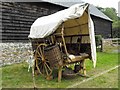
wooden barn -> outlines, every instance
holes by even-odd
[[[20,41],[24,42],[28,42],[28,35],[30,31],[30,28],[33,22],[39,17],[46,16],[44,15],[49,15],[58,11],[61,10],[65,9],[69,7],[74,4],[82,2],[80,1],[82,0],[77,0],[81,2],[52,2],[55,0],[38,0],[42,2],[0,2],[0,6],[2,14],[2,16],[0,20],[2,23],[2,27],[0,27],[0,31],[2,34],[2,42],[22,42]],[[96,8],[95,6],[91,5],[90,6],[90,13],[94,23],[95,27],[95,34],[97,35],[101,35],[105,38],[111,37],[112,35],[112,20],[105,15]],[[63,0],[65,1],[67,0]]]

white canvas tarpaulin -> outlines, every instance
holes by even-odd
[[[51,34],[58,28],[60,24],[70,19],[74,19],[79,17],[83,15],[81,14],[83,14],[85,9],[86,9],[88,5],[84,3],[80,4],[78,4],[74,5],[67,9],[57,12],[57,13],[42,17],[37,19],[32,25],[30,31],[30,35],[27,37],[32,38],[43,38],[50,35]]]
[[[89,25],[89,31],[90,41],[91,45],[90,43],[91,47],[91,54],[93,62],[93,65],[95,69],[96,63],[96,47],[95,40],[94,29],[94,25],[92,20],[90,16],[90,13],[89,15],[89,21],[88,19]]]
[[[35,39],[38,38],[44,38],[52,34],[56,31],[57,31],[61,24],[64,23],[65,25],[64,24],[65,29],[65,33],[68,33],[68,35],[72,34],[76,34],[75,30],[78,29],[80,30],[81,28],[82,33],[79,34],[89,34],[89,41],[91,45],[91,53],[94,66],[95,68],[96,62],[96,48],[95,44],[94,27],[93,22],[89,14],[88,6],[90,6],[86,3],[82,3],[80,4],[76,4],[70,7],[69,8],[58,12],[50,15],[38,18],[32,25],[30,31],[30,33],[28,37],[31,38]],[[78,30],[77,33],[79,33]],[[73,27],[75,28],[70,28]],[[68,27],[68,31],[67,29]]]

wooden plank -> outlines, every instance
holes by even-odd
[[[48,10],[47,13],[44,9],[40,8],[37,9],[36,12],[32,9],[30,10],[26,10],[26,9],[22,7],[19,9],[20,8],[15,8],[14,10],[14,7],[10,8],[8,8],[2,7],[3,13],[15,13],[21,15],[26,15],[34,17],[36,16],[36,14],[40,16],[45,14],[46,12],[48,15]]]
[[[14,37],[2,36],[2,39],[5,40],[28,40],[28,38],[26,37]]]
[[[19,40],[23,39],[23,37],[27,39],[28,37],[29,31],[30,33],[30,28],[33,22],[39,17],[44,16],[42,15],[47,15],[49,12],[49,8],[44,8],[42,5],[42,7],[36,4],[30,3],[32,4],[28,3],[12,2],[3,2],[2,5],[2,30],[1,32],[3,33],[2,38],[3,36],[3,40],[8,40],[6,39],[15,40]]]
[[[26,37],[30,34],[22,33],[18,33],[20,34],[14,33],[2,33],[3,36],[19,36],[23,37],[24,36],[25,37],[26,35]]]
[[[20,24],[8,23],[2,23],[2,26],[5,27],[17,27],[20,28],[18,27],[30,28],[32,26],[30,25]]]
[[[9,16],[14,17],[16,17],[29,19],[35,19],[37,17],[35,16],[31,16],[34,15],[34,13],[31,15],[27,15],[28,13],[25,15],[26,14],[23,15],[15,13],[11,13],[11,12],[12,11],[8,12],[3,11],[2,14],[2,15],[7,17],[7,16],[11,17]],[[36,14],[36,13],[35,12],[35,14]]]
[[[64,35],[64,37],[73,37],[84,36],[89,36],[89,34],[79,34],[77,35]],[[56,38],[61,38],[61,36],[56,36]]]
[[[20,26],[17,27],[13,25],[14,26],[10,26],[4,25],[2,27],[3,31],[10,30],[22,31],[26,30],[24,31],[30,31],[30,27],[18,27]]]
[[[16,34],[20,33],[29,34],[30,32],[31,31],[21,30],[15,30],[17,29],[11,30],[2,30],[0,29],[1,32],[4,33],[18,33]]]
[[[34,19],[28,18],[24,18],[11,16],[6,16],[2,15],[2,20],[5,20],[3,19],[8,20],[16,20],[20,21],[21,19],[21,21],[32,22],[36,20]]]
[[[29,22],[27,18],[27,21],[19,19],[9,19],[11,18],[7,19],[7,17],[3,16],[2,19],[2,23],[11,23],[20,24],[21,23],[29,25],[33,23],[34,20],[30,21],[29,19]]]

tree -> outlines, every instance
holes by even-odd
[[[113,37],[117,37],[120,38],[120,19],[116,20],[118,21],[113,21],[112,27],[112,31]]]
[[[117,13],[115,8],[111,8],[107,7],[108,8],[97,7],[97,8],[111,19],[113,20],[112,27],[112,31],[113,37],[120,37],[120,17],[117,16]]]
[[[117,14],[115,9],[113,8],[104,8],[106,9],[102,12],[105,14],[110,18],[113,20],[118,20]]]

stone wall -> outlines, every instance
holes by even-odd
[[[0,66],[9,65],[13,64],[14,63],[18,63],[23,62],[29,59],[30,55],[33,55],[31,54],[32,48],[31,43],[0,43],[0,50],[1,48],[0,52],[1,50],[0,54],[1,52],[0,56],[1,54],[0,59]]]
[[[102,50],[103,52],[107,52],[111,53],[115,52],[119,53],[120,51],[120,41],[119,43],[120,39],[120,38],[110,38],[108,39],[102,39]]]

